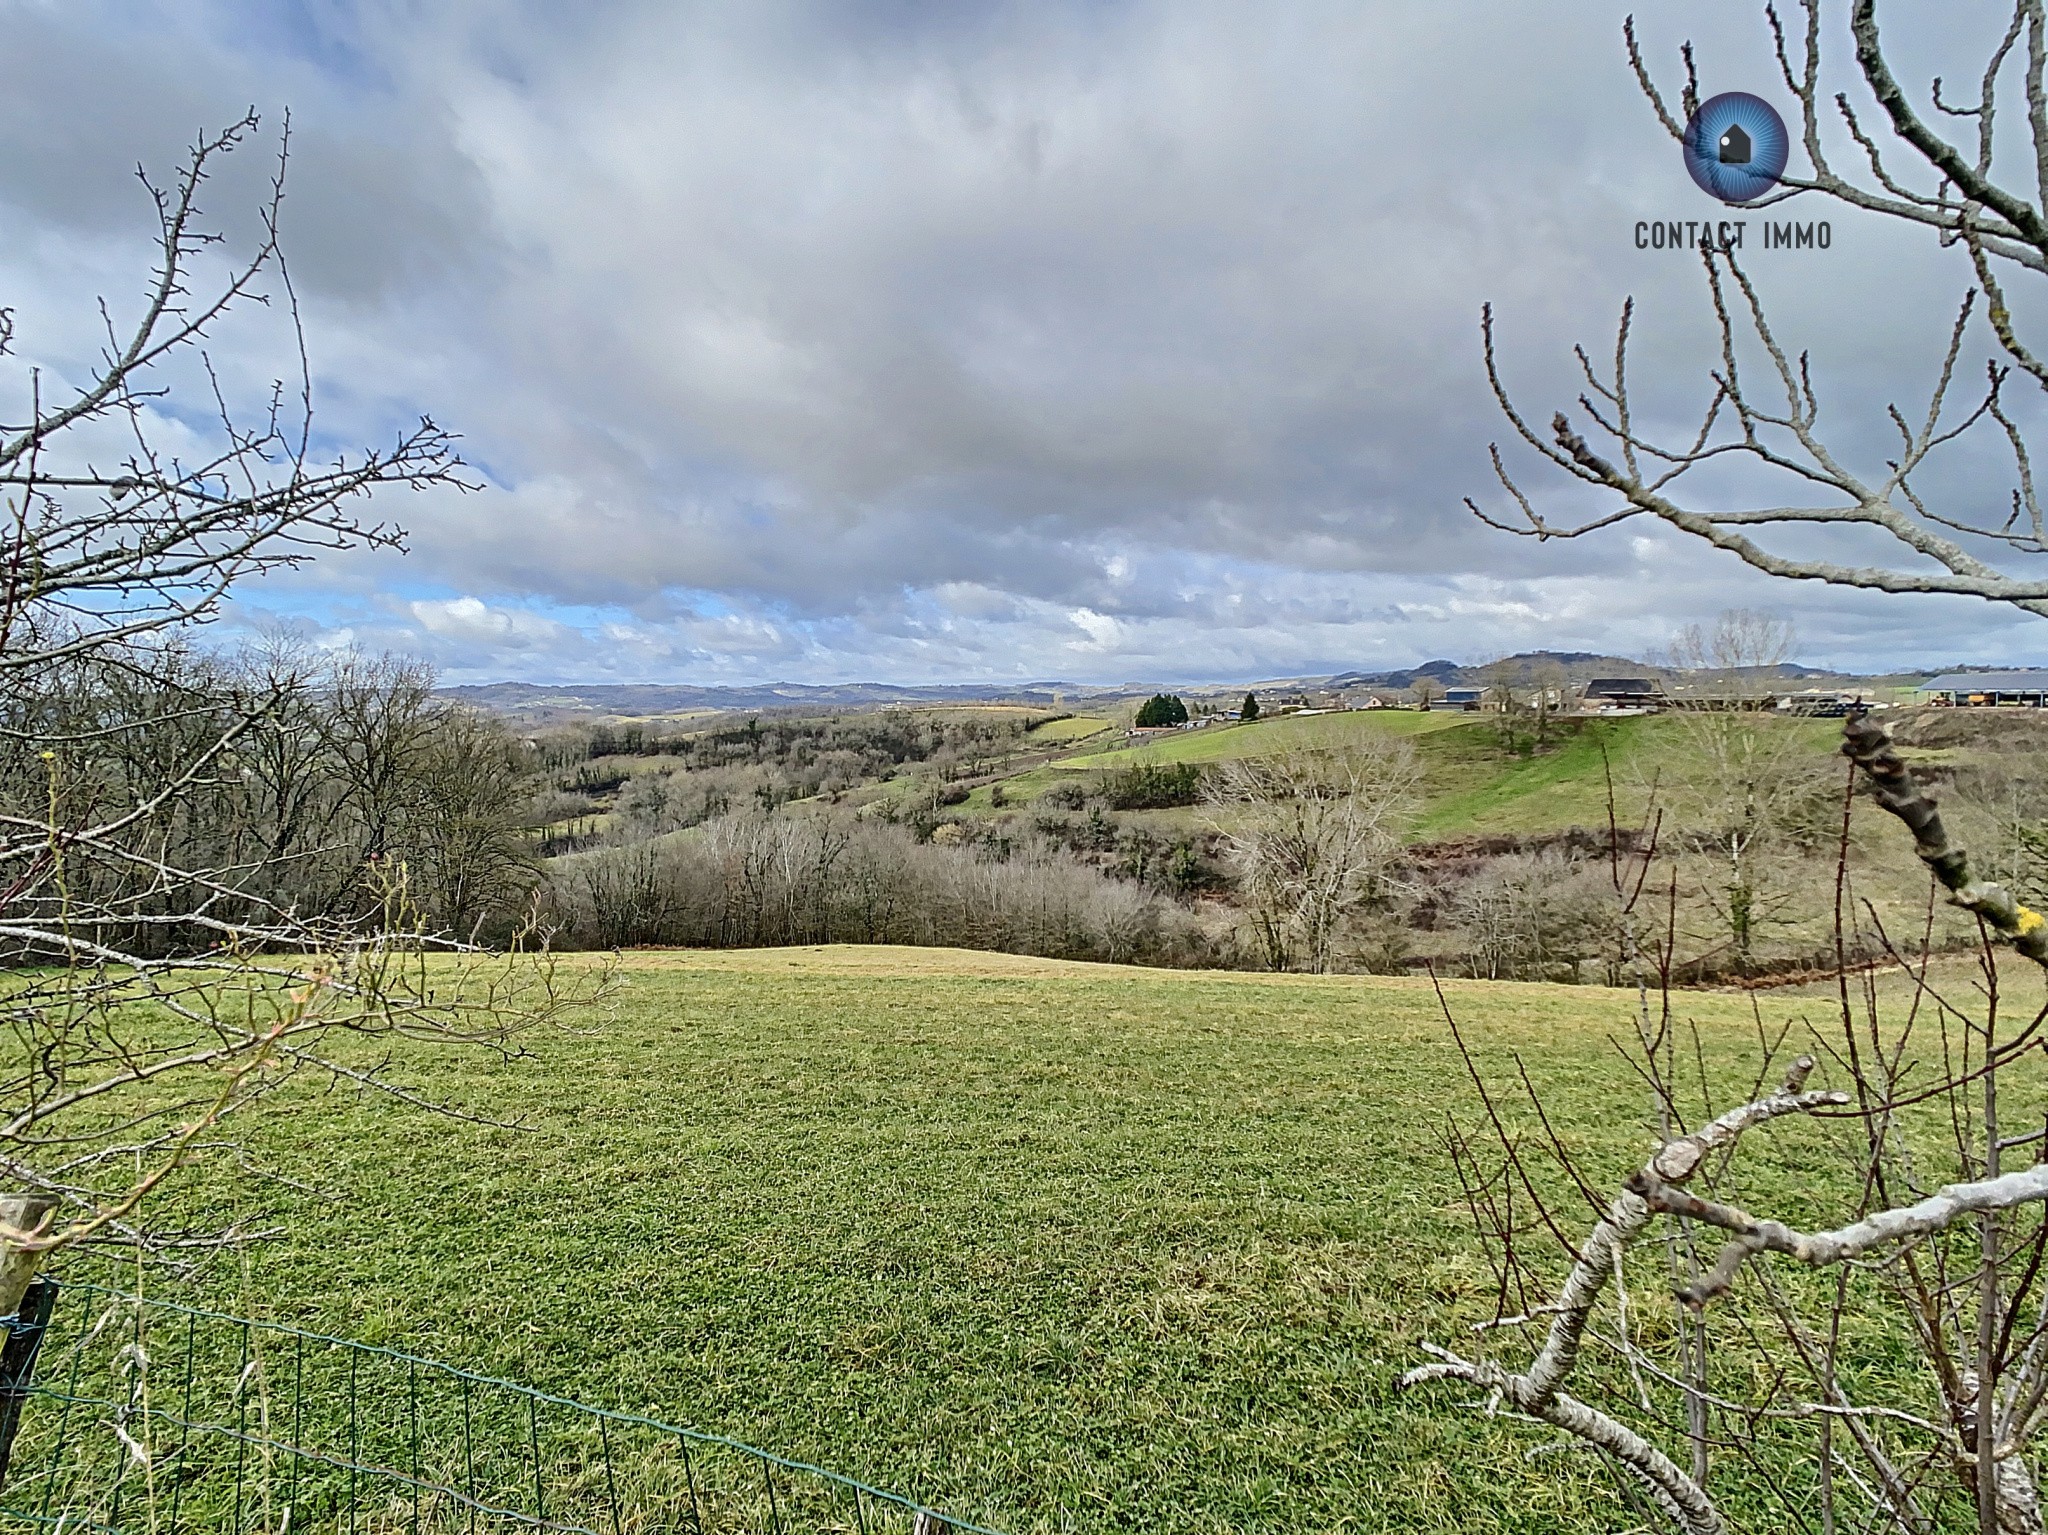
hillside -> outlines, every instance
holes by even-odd
[[[1641,816],[1652,780],[1675,783],[1688,772],[1682,730],[1671,717],[1651,716],[1560,722],[1556,746],[1526,757],[1502,750],[1496,727],[1485,717],[1453,712],[1362,710],[1304,717],[1282,716],[1254,724],[1189,731],[1135,746],[1076,754],[1005,781],[1005,799],[1018,805],[1067,777],[1093,787],[1106,775],[1138,764],[1211,763],[1300,747],[1339,748],[1349,740],[1397,737],[1408,740],[1421,760],[1424,801],[1412,831],[1417,840],[1487,836],[1540,837],[1579,827],[1605,827],[1610,778],[1624,825]],[[1814,755],[1824,760],[1834,751],[1840,725],[1828,720],[1770,720],[1771,728],[1810,739]],[[987,808],[986,790],[969,802],[969,807]]]
[[[1577,687],[1594,677],[1643,675],[1661,670],[1641,660],[1590,652],[1520,652],[1488,662],[1461,664],[1440,658],[1409,668],[1379,671],[1351,671],[1331,676],[1323,685],[1335,689],[1370,689],[1401,690],[1411,688],[1418,677],[1428,677],[1445,686],[1477,685],[1503,672],[1519,684],[1533,682],[1540,676],[1556,676]]]
[[[1007,701],[1049,709],[1059,698],[1122,697],[1118,690],[1080,687],[1057,682],[1010,685],[950,685],[904,686],[876,683],[821,685],[779,683],[752,687],[662,685],[502,683],[446,686],[441,694],[522,722],[547,724],[573,720],[649,720],[700,714],[778,709],[823,712],[898,704],[970,704]]]
[[[556,930],[570,946],[724,946],[832,940],[959,945],[1059,956],[1202,967],[1300,965],[1296,952],[1252,946],[1267,908],[1245,882],[1249,846],[1239,835],[1269,812],[1210,794],[1220,763],[1295,749],[1401,745],[1415,772],[1376,852],[1378,892],[1347,916],[1340,949],[1317,960],[1343,970],[1415,970],[1552,980],[1612,980],[1610,852],[1655,823],[1666,934],[1679,980],[1707,984],[1800,975],[1832,955],[1843,770],[1837,721],[1775,714],[1745,716],[1739,732],[1759,779],[1714,745],[1717,714],[1553,718],[1540,741],[1526,718],[1505,734],[1499,715],[1392,709],[1294,713],[1131,738],[1109,713],[1042,714],[1020,705],[977,704],[568,729],[541,736],[534,750],[559,766],[538,810]],[[2039,721],[2019,711],[1898,711],[1905,747],[1949,788],[1949,823],[1991,873],[2038,901],[2048,871],[2021,841],[2010,807],[2036,799]],[[1847,852],[1859,897],[1894,934],[1925,926],[1926,874],[1895,825],[1860,813]],[[1763,843],[1746,822],[1739,864],[1720,841],[1730,818],[1769,806]],[[1944,906],[1931,928],[1937,946],[1967,941],[1968,925]]]

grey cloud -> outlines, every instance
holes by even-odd
[[[1730,562],[1627,535],[1543,550],[1483,531],[1458,506],[1493,491],[1484,444],[1503,435],[1477,357],[1477,305],[1496,301],[1508,376],[1539,418],[1574,395],[1570,341],[1601,347],[1624,294],[1637,294],[1646,415],[1683,430],[1705,380],[1697,270],[1686,257],[1633,250],[1633,220],[1703,211],[1620,59],[1619,8],[1412,3],[1358,8],[1199,4],[924,6],[327,6],[299,31],[234,25],[238,10],[6,9],[38,86],[1,112],[0,200],[33,226],[116,247],[134,228],[119,172],[247,100],[292,101],[301,133],[289,221],[333,433],[377,433],[422,407],[461,429],[491,488],[395,505],[416,534],[406,566],[341,559],[256,600],[347,605],[401,577],[450,609],[375,608],[328,627],[415,646],[461,671],[802,668],[819,675],[1206,668],[1245,674],[1547,642],[1638,649],[1729,601],[1778,603],[1840,654],[1896,645],[1891,609],[1763,585]],[[1827,259],[1754,264],[1815,351],[1841,413],[1873,422],[1896,382],[1921,376],[1965,276],[1953,254],[1830,209],[1842,235]],[[1688,13],[1711,84],[1772,91],[1761,18],[1744,8]],[[1927,605],[1912,646],[2034,643],[1985,610]],[[0,278],[52,299],[68,281],[26,241],[0,239]],[[616,612],[623,639],[583,617],[513,622],[571,608]],[[1939,63],[1956,29],[1930,28],[1913,57]],[[1649,26],[1654,57],[1674,55],[1679,17]],[[1546,504],[1573,505],[1576,490],[1536,478]]]

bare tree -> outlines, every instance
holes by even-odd
[[[1673,638],[1669,659],[1672,668],[1684,674],[1691,693],[1741,708],[1759,708],[1768,704],[1781,684],[1780,670],[1793,656],[1796,640],[1793,624],[1772,614],[1741,608],[1723,611],[1711,630],[1691,624]],[[1682,704],[1684,693],[1675,702]]]
[[[2016,1102],[2033,1121],[2033,1094],[2016,1079],[2048,1016],[2003,1017],[1995,949],[1987,942],[1979,1001],[1946,993],[1924,950],[1906,955],[1920,1003],[1903,1022],[1884,1020],[1875,987],[1859,1001],[1844,986],[1838,1028],[1789,1065],[1782,1087],[1720,1107],[1683,1085],[1667,1031],[1635,1056],[1668,1122],[1661,1149],[1608,1200],[1589,1237],[1563,1246],[1569,1270],[1555,1287],[1542,1281],[1531,1240],[1563,1219],[1538,1165],[1547,1159],[1573,1199],[1593,1188],[1570,1149],[1546,1128],[1536,1149],[1513,1128],[1514,1107],[1473,1072],[1498,1149],[1491,1167],[1476,1138],[1452,1127],[1452,1153],[1501,1277],[1496,1327],[1542,1328],[1542,1341],[1521,1370],[1438,1347],[1403,1383],[1461,1380],[1603,1452],[1635,1478],[1671,1525],[1702,1534],[1731,1527],[1711,1480],[1709,1449],[1742,1464],[1746,1495],[1818,1510],[1818,1527],[1929,1531],[1950,1527],[1949,1504],[1966,1499],[1986,1532],[2042,1529],[2030,1449],[2048,1411],[2048,1315],[2038,1285],[2048,1241],[2048,1172],[2041,1132],[2010,1123]],[[1844,745],[1875,802],[1905,825],[1941,888],[2030,961],[2048,965],[2048,923],[1995,885],[1978,881],[1879,726],[1854,718]],[[1829,1137],[1839,1168],[1820,1184],[1842,1209],[1835,1227],[1808,1233],[1735,1201],[1746,1172],[1734,1153],[1743,1134],[1788,1116],[1818,1116],[1842,1132]],[[1669,1242],[1717,1236],[1721,1247],[1681,1275],[1676,1297],[1694,1316],[1725,1308],[1715,1373],[1683,1371],[1628,1278],[1627,1253],[1655,1235],[1660,1215],[1679,1223]],[[1921,1369],[1904,1373],[1860,1369],[1855,1339],[1883,1298],[1915,1346]],[[1840,1273],[1831,1285],[1801,1285],[1760,1265],[1765,1255]],[[1690,1468],[1657,1442],[1692,1401]],[[1783,1065],[1789,1029],[1764,1037],[1758,1079]],[[1808,1086],[1819,1058],[1841,1085]],[[2025,1147],[2034,1160],[2010,1172],[2005,1159]]]
[[[1552,850],[1531,854],[1510,854],[1490,860],[1452,890],[1447,909],[1465,939],[1472,975],[1488,979],[1580,981],[1585,961],[1609,950],[1613,918],[1612,890],[1604,870],[1592,861],[1574,862]]]
[[[908,826],[821,810],[722,816],[679,835],[575,854],[556,860],[550,870],[548,905],[568,942],[610,946],[651,943],[714,947],[830,942],[923,944],[1122,962],[1185,964],[1214,959],[1211,941],[1189,912],[1131,880],[1115,878],[1073,859],[1057,844],[1037,836],[972,838],[962,822],[946,821],[938,830],[954,834],[923,840]]]
[[[1208,789],[1211,804],[1223,812],[1216,824],[1266,963],[1275,970],[1299,963],[1315,973],[1329,970],[1343,922],[1350,914],[1385,898],[1390,868],[1413,810],[1420,773],[1417,758],[1404,740],[1355,743],[1343,751],[1307,748],[1224,762]]]
[[[1513,511],[1501,516],[1467,503],[1489,525],[1539,539],[1574,538],[1646,515],[1730,553],[1766,574],[1891,592],[1972,595],[2048,616],[2048,573],[2028,561],[2048,549],[2023,423],[2007,397],[2014,371],[2048,386],[2048,365],[2025,335],[2004,284],[2048,274],[2048,91],[2043,85],[2048,23],[2042,0],[2018,0],[1988,51],[1974,99],[1956,102],[1936,79],[1917,107],[1885,57],[1874,0],[1854,0],[1848,41],[1882,127],[1875,133],[1845,93],[1823,100],[1821,0],[1801,0],[1802,36],[1794,43],[1773,7],[1766,11],[1785,85],[1797,101],[1806,170],[1783,176],[1783,189],[1751,206],[1764,210],[1791,196],[1818,195],[1927,228],[1969,253],[1977,283],[1957,304],[1947,340],[1914,404],[1889,406],[1877,431],[1823,435],[1821,398],[1806,354],[1785,342],[1734,250],[1704,249],[1702,266],[1720,337],[1693,432],[1659,440],[1639,431],[1628,369],[1633,300],[1624,305],[1607,366],[1577,351],[1585,391],[1541,432],[1512,401],[1497,368],[1492,308],[1483,314],[1484,355],[1494,394],[1519,438],[1555,467],[1618,498],[1619,506],[1578,522],[1558,522],[1540,512],[1494,448],[1493,465]],[[1997,497],[1935,485],[1930,462],[1959,439],[1987,432],[1999,438],[2011,475]],[[1687,476],[1733,460],[1781,489],[1740,506],[1688,497]],[[1676,115],[1644,65],[1631,25],[1626,38],[1638,80],[1663,128],[1676,140],[1699,98],[1690,47]],[[1961,376],[1978,314],[1989,327],[1992,354],[1982,384],[1964,396]],[[1771,545],[1770,529],[1815,528],[1841,552],[1830,557]],[[1831,118],[1853,138],[1862,166],[1844,173],[1825,148]],[[1874,534],[1889,542],[1894,560],[1871,565],[1856,558]],[[2018,132],[1998,131],[2002,111],[2018,115]],[[1932,126],[1942,117],[1958,121],[1955,138]]]
[[[1533,716],[1535,712],[1527,671],[1511,658],[1503,657],[1487,664],[1480,670],[1483,705],[1492,716],[1502,749],[1508,755],[1525,754],[1534,747]]]
[[[514,1029],[565,1004],[551,967],[517,957],[438,960],[403,866],[381,866],[354,909],[306,911],[279,875],[318,843],[331,805],[307,776],[304,755],[319,750],[306,688],[283,653],[236,675],[191,650],[191,627],[213,617],[237,580],[299,564],[325,549],[396,547],[399,531],[366,515],[371,493],[462,484],[450,436],[427,420],[386,448],[317,457],[311,377],[279,237],[287,131],[251,251],[233,260],[198,202],[216,168],[258,129],[253,116],[197,143],[167,186],[142,178],[158,220],[157,260],[134,319],[123,329],[104,302],[105,349],[84,382],[59,392],[27,367],[0,394],[17,418],[0,429],[0,994],[11,1050],[0,1075],[0,1181],[17,1195],[0,1216],[0,1243],[21,1258],[0,1275],[0,1313],[11,1312],[36,1260],[65,1246],[116,1240],[164,1250],[225,1235],[164,1229],[145,1217],[144,1201],[181,1167],[221,1146],[229,1121],[301,1074],[426,1102],[389,1074],[390,1056],[342,1042],[433,1038],[505,1047]],[[245,416],[205,350],[207,339],[249,309],[281,319],[294,365]],[[265,801],[264,838],[243,821],[207,823],[205,806]],[[0,358],[10,355],[15,316],[0,310]],[[207,444],[192,458],[163,445],[174,436]]]
[[[1781,666],[1792,654],[1793,632],[1789,622],[1740,608],[1723,614],[1711,630],[1691,625],[1674,638],[1670,660],[1686,686],[1672,695],[1670,709],[1682,739],[1684,768],[1664,789],[1680,834],[1720,867],[1706,882],[1706,893],[1739,969],[1748,970],[1759,935],[1788,914],[1800,891],[1790,860],[1803,846],[1826,839],[1835,795],[1824,768],[1815,762],[1807,737],[1771,708]]]
[[[1570,707],[1570,681],[1564,667],[1557,661],[1545,658],[1538,661],[1532,669],[1531,680],[1530,704],[1535,720],[1536,745],[1540,749],[1548,744],[1557,718]]]
[[[1865,797],[1904,826],[1930,875],[1930,889],[1978,920],[1985,940],[1977,975],[1956,988],[1930,963],[1933,907],[1917,944],[1900,942],[1850,896],[1846,794],[1836,875],[1837,950],[1871,941],[1905,971],[1904,1016],[1887,1013],[1884,988],[1842,974],[1837,1021],[1787,1064],[1789,1032],[1760,1031],[1753,1086],[1731,1104],[1713,1093],[1700,1041],[1696,1082],[1683,1082],[1670,1014],[1644,1020],[1636,1064],[1652,1090],[1660,1148],[1606,1198],[1537,1101],[1518,1106],[1473,1070],[1487,1129],[1475,1136],[1453,1120],[1446,1135],[1498,1279],[1495,1329],[1537,1329],[1523,1367],[1438,1347],[1403,1383],[1465,1382],[1511,1413],[1550,1425],[1621,1470],[1654,1521],[1704,1535],[1747,1521],[1820,1530],[2039,1532],[2043,1525],[2034,1452],[2048,1408],[2048,1163],[2031,1066],[2048,1011],[2013,1011],[1998,965],[2001,944],[2048,967],[2048,920],[1974,871],[1881,727],[1852,713],[1842,745]],[[1924,226],[1968,251],[1979,287],[1960,304],[1921,408],[1888,412],[1895,442],[1866,470],[1844,444],[1823,440],[1811,367],[1781,344],[1754,285],[1730,251],[1702,253],[1721,344],[1697,432],[1662,447],[1636,432],[1627,371],[1631,309],[1625,306],[1610,370],[1579,354],[1588,392],[1541,435],[1515,409],[1495,370],[1491,314],[1485,353],[1497,396],[1522,440],[1571,476],[1619,495],[1620,508],[1571,527],[1547,521],[1493,456],[1519,521],[1486,520],[1536,538],[1572,537],[1648,514],[1775,575],[1893,592],[1971,595],[2048,616],[2048,585],[2023,558],[2046,552],[2026,441],[2003,394],[2015,370],[2048,384],[2001,286],[2013,273],[2048,272],[2048,14],[2039,0],[2016,0],[1968,102],[1929,92],[1933,111],[1966,124],[1960,144],[1935,132],[1885,61],[1873,0],[1854,0],[1849,41],[1885,128],[1872,133],[1846,96],[1821,101],[1819,0],[1803,0],[1804,45],[1796,50],[1768,10],[1787,86],[1798,100],[1808,171],[1787,178],[1787,194],[1815,193]],[[1930,457],[1978,429],[1995,433],[2012,468],[1994,514],[1921,489]],[[1680,481],[1718,458],[1779,475],[1794,488],[1782,503],[1703,511],[1681,499]],[[1661,1232],[1686,1323],[1668,1330],[1631,1291],[1629,1253]],[[1811,537],[1890,538],[1898,560],[1881,566],[1767,549],[1758,530],[1805,524]],[[1768,1127],[1774,1148],[1809,1125],[1805,1154],[1793,1154],[1807,1208],[1832,1209],[1822,1230],[1792,1224],[1782,1163],[1774,1179],[1749,1136]],[[1958,408],[1952,397],[1979,299],[1998,351],[1982,390]],[[1855,181],[1828,162],[1821,127],[1833,107],[1868,170]],[[1668,132],[1681,133],[1629,35],[1637,76]],[[1590,1234],[1573,1240],[1559,1194],[1598,1212]],[[1994,131],[2018,77],[2020,132]],[[1879,1367],[1864,1343],[1882,1337],[1908,1364]],[[1564,1266],[1553,1283],[1534,1250],[1552,1240]],[[1682,110],[1697,105],[1689,49]],[[1831,1174],[1814,1164],[1815,1139],[1834,1155]],[[1743,371],[1760,356],[1764,394]]]

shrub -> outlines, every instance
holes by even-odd
[[[1087,792],[1080,782],[1069,779],[1053,784],[1038,797],[1038,805],[1051,808],[1078,810],[1086,804]]]
[[[1217,961],[1215,947],[1191,914],[1133,883],[1108,876],[1035,841],[998,848],[973,841],[965,823],[940,822],[925,843],[907,829],[831,816],[732,815],[668,839],[573,855],[552,861],[546,893],[548,918],[565,948],[655,944],[720,947],[837,942],[939,945],[1114,962],[1201,964]]]
[[[1551,850],[1532,854],[1514,854],[1495,859],[1457,888],[1450,909],[1468,950],[1466,966],[1475,978],[1579,982],[1583,965],[1606,950],[1612,916],[1611,892],[1599,864],[1571,860]]]
[[[1202,796],[1203,772],[1200,766],[1190,763],[1174,764],[1141,764],[1109,774],[1104,784],[1104,795],[1111,807],[1118,810],[1161,808],[1194,804]]]
[[[1185,723],[1190,715],[1184,703],[1177,695],[1155,694],[1140,707],[1135,722],[1138,728],[1153,728],[1173,726]]]

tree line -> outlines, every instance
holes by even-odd
[[[61,901],[108,914],[99,937],[131,954],[164,955],[210,949],[221,939],[220,923],[288,915],[298,922],[329,929],[402,908],[409,923],[462,938],[500,938],[516,927],[542,875],[526,818],[531,769],[524,750],[499,721],[436,696],[430,668],[401,659],[307,652],[284,644],[228,655],[165,643],[75,655],[24,675],[0,700],[0,815],[56,826],[118,822],[136,829],[109,857],[72,850],[63,887],[45,895],[53,918]]]
[[[614,948],[641,945],[732,947],[846,942],[937,945],[1119,963],[1214,964],[1227,957],[1186,909],[1138,880],[1112,877],[1080,862],[1049,838],[1020,838],[998,851],[956,838],[921,837],[913,827],[822,810],[812,812],[720,816],[689,833],[564,856],[551,864],[548,915],[570,947]]]

